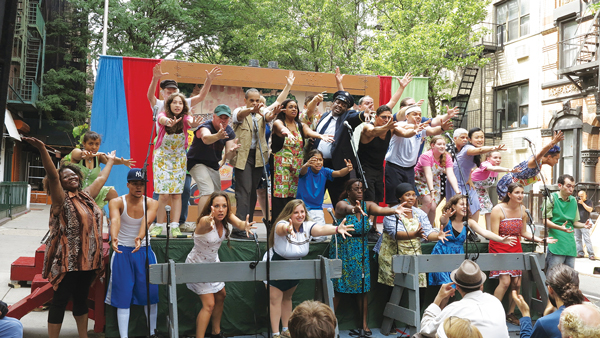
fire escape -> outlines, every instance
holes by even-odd
[[[497,63],[495,55],[496,52],[503,50],[504,46],[504,32],[502,27],[491,23],[482,23],[474,30],[486,29],[487,33],[481,39],[478,44],[482,49],[480,57],[489,59],[488,64],[481,69],[476,66],[470,66],[462,68],[462,76],[455,96],[450,100],[450,107],[458,107],[459,112],[453,120],[455,128],[465,128],[480,127],[486,135],[486,139],[491,141],[502,136],[498,133],[494,133],[494,91]],[[479,101],[479,108],[468,110],[469,101],[478,84],[480,85],[481,97]],[[478,76],[480,77],[479,83],[476,81]]]
[[[42,0],[20,0],[18,4],[18,9],[12,57],[11,62],[11,72],[9,80],[8,106],[14,111],[33,112],[37,112],[36,102],[41,92],[45,45],[46,37],[45,24],[40,7]]]

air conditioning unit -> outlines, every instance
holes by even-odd
[[[523,44],[524,45],[517,46],[515,49],[515,57],[517,60],[525,58],[529,56],[529,45]]]

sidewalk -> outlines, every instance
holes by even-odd
[[[12,262],[21,256],[33,256],[48,228],[49,212],[50,206],[41,204],[32,204],[30,212],[6,223],[0,227],[0,299],[11,305],[30,294],[30,287],[13,288],[9,287],[10,279],[10,267]],[[600,275],[593,275],[594,267],[600,267],[600,261],[591,261],[586,258],[576,259],[575,267],[580,273],[580,287],[584,294],[596,305],[600,305],[600,289],[596,286],[600,285]],[[47,337],[47,311],[29,313],[21,319],[24,327],[24,337],[28,338]],[[78,337],[75,323],[70,312],[66,312],[60,337],[71,338]],[[92,330],[94,324],[93,320],[89,320],[88,329],[90,338],[103,337],[103,334],[94,334]],[[264,225],[257,224],[259,240],[263,241],[266,236]],[[108,231],[105,226],[104,232]]]

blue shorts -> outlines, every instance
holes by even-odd
[[[146,273],[145,268],[146,252],[146,248],[142,247],[136,252],[132,254],[133,247],[127,247],[119,245],[118,249],[123,252],[121,254],[114,252],[111,258],[111,274],[109,283],[105,303],[118,308],[130,308],[132,304],[137,305],[147,305]],[[159,302],[158,293],[158,285],[150,284],[150,304],[156,304]],[[149,264],[156,264],[156,257],[150,246],[148,249],[149,260]]]

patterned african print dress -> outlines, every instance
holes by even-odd
[[[157,194],[181,194],[183,191],[185,180],[187,161],[185,143],[187,134],[179,133],[177,134],[165,134],[161,144],[158,148],[154,150],[153,168],[154,182],[154,189]]]
[[[521,236],[521,231],[523,226],[523,222],[522,218],[507,218],[504,209],[500,206],[505,218],[499,222],[499,236],[512,236],[516,237],[516,244],[513,246],[499,242],[489,240],[489,253],[523,253],[520,240]],[[490,272],[489,278],[498,278],[499,275],[508,274],[512,277],[519,277],[523,274],[521,270],[496,270]]]
[[[300,134],[298,131],[293,131],[293,133],[295,140],[285,137],[282,149],[273,154],[274,164],[274,175],[273,196],[279,198],[295,198],[297,193],[298,183],[300,172],[303,162],[304,150],[303,152],[304,143]]]
[[[346,240],[339,234],[333,235],[337,237],[338,256],[342,261],[342,277],[338,279],[332,279],[335,291],[342,293],[358,294],[370,291],[370,270],[369,253],[367,235],[370,228],[368,217],[360,216],[360,220],[355,214],[350,214],[345,217],[345,225],[353,225],[355,231],[351,233],[353,237],[346,237]],[[336,253],[335,240],[332,238],[329,254],[329,258],[334,258]],[[366,211],[366,202],[361,201],[361,208]],[[345,202],[350,203],[346,198]]]
[[[450,231],[449,235],[446,237],[446,241],[443,243],[439,240],[432,251],[431,255],[448,254],[464,254],[464,246],[463,246],[467,236],[467,227],[463,227],[462,231],[457,236],[453,227],[450,219],[442,231]],[[450,272],[437,272],[429,274],[429,285],[440,285],[453,282],[450,277]]]
[[[531,156],[526,160],[514,167],[522,169],[520,172],[510,173],[505,174],[498,182],[497,186],[498,200],[502,200],[506,194],[508,190],[508,186],[510,183],[517,182],[521,184],[525,187],[538,181],[538,175],[540,171],[538,167],[528,168],[528,161],[534,156]]]

